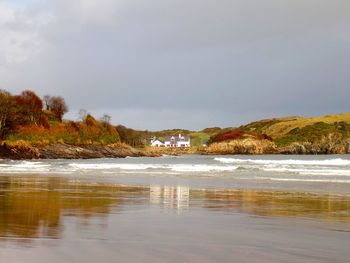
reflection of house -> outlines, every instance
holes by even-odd
[[[164,144],[167,147],[190,147],[190,140],[189,136],[183,136],[180,134],[177,136],[170,136],[166,137]]]
[[[171,186],[166,186],[162,187],[158,186],[151,186],[150,189],[150,201],[152,204],[156,204],[161,205],[165,208],[167,208],[179,210],[186,208],[189,206],[190,191],[188,187],[178,186],[175,187]]]

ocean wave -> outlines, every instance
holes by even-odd
[[[112,170],[116,169],[123,170],[146,170],[150,169],[154,170],[158,169],[165,170],[169,170],[177,172],[210,172],[217,171],[215,172],[226,171],[232,171],[237,169],[237,166],[221,166],[217,165],[195,164],[113,164],[107,163],[101,164],[89,164],[73,163],[69,165],[73,168],[81,170]]]
[[[162,169],[164,165],[150,164],[132,164],[104,163],[88,163],[90,164],[84,163],[70,163],[69,166],[76,169],[83,170],[109,170],[113,169],[130,170],[137,170],[156,169]]]
[[[300,182],[323,183],[350,183],[350,181],[348,180],[330,179],[313,179],[295,178],[279,178],[263,177],[259,177],[259,179],[269,180],[273,181],[290,182]]]
[[[214,160],[222,163],[229,164],[237,163],[239,164],[244,163],[255,164],[266,165],[270,164],[289,165],[308,165],[329,166],[350,166],[350,160],[343,159],[339,158],[335,159],[317,160],[299,160],[295,159],[281,160],[275,160],[253,159],[246,159],[230,158],[226,158],[216,157],[218,158],[214,158]]]
[[[0,164],[0,172],[7,173],[14,173],[19,172],[23,173],[40,172],[54,172],[61,173],[59,172],[92,171],[100,171],[104,172],[121,170],[128,171],[141,171],[164,172],[168,171],[173,172],[216,172],[233,171],[237,169],[237,166],[228,165],[228,166],[204,164],[147,164],[143,163],[139,164],[127,163],[82,163],[76,162],[65,165],[46,164],[41,162],[30,162],[25,161],[18,163],[4,164]]]
[[[276,172],[291,173],[295,173],[303,175],[333,175],[346,176],[350,176],[350,170],[340,169],[310,169],[290,168],[282,167],[280,168],[261,168],[261,170],[269,172]]]
[[[172,171],[183,172],[208,172],[227,171],[233,171],[237,169],[239,167],[235,166],[227,166],[207,165],[171,165],[170,167]]]
[[[196,175],[207,174],[220,175],[218,174],[232,175],[236,178],[243,176],[248,176],[260,173],[263,176],[270,173],[272,177],[279,177],[278,173],[288,175],[292,177],[295,174],[306,176],[320,176],[329,177],[334,176],[335,179],[340,177],[345,180],[345,177],[350,177],[350,168],[346,165],[349,160],[341,159],[315,160],[274,160],[226,158],[215,158],[219,163],[212,162],[200,163],[187,163],[183,161],[172,162],[156,161],[150,164],[148,160],[143,163],[133,163],[110,160],[100,161],[93,160],[92,162],[71,160],[71,161],[56,162],[36,161],[17,161],[0,164],[0,173],[72,173],[76,172],[87,173],[97,171],[103,173],[120,173],[169,174],[177,174],[186,173]]]
[[[0,172],[7,173],[12,173],[19,172],[23,173],[38,172],[46,172],[50,171],[50,169],[51,165],[40,162],[20,161],[22,162],[18,162],[9,164],[0,164]]]

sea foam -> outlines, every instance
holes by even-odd
[[[178,172],[201,172],[224,171],[232,171],[237,169],[237,166],[221,166],[217,165],[195,164],[123,164],[101,163],[92,163],[88,164],[84,163],[72,163],[69,165],[73,168],[81,170],[112,170],[116,169],[121,170],[146,170],[150,169],[154,170],[159,169],[164,170],[168,170]]]
[[[339,158],[335,159],[317,160],[299,160],[295,159],[281,160],[274,160],[254,159],[250,159],[228,158],[221,158],[217,157],[219,158],[214,158],[214,160],[223,163],[228,164],[232,164],[236,163],[239,164],[243,163],[256,164],[266,165],[270,164],[291,165],[309,165],[330,166],[350,166],[350,160],[347,160]]]

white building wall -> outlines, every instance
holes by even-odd
[[[163,143],[158,140],[154,141],[153,141],[151,145],[151,146],[156,147],[160,147],[164,145]]]
[[[190,146],[190,142],[188,141],[178,141],[177,143],[177,147],[189,147]]]

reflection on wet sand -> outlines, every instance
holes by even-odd
[[[205,199],[208,200],[206,207],[209,208],[223,210],[237,210],[241,212],[262,216],[288,216],[314,218],[341,221],[350,221],[350,196],[340,196],[334,195],[298,192],[279,192],[263,191],[241,190],[214,190],[212,191],[204,191]]]
[[[90,183],[81,183],[78,181],[70,181],[66,179],[53,177],[19,177],[12,176],[8,177],[0,177],[0,237],[18,237],[33,238],[38,237],[59,238],[63,230],[62,217],[67,216],[74,216],[87,219],[93,217],[106,217],[110,212],[111,207],[118,208],[122,202],[122,198],[129,198],[129,196],[146,195],[142,192],[147,189],[140,187],[130,187],[114,185]]]
[[[150,203],[155,205],[159,205],[164,208],[175,209],[179,211],[180,211],[189,207],[190,193],[190,189],[189,187],[181,186],[162,186],[164,187],[158,186],[150,186]]]
[[[213,212],[244,213],[261,216],[280,216],[303,217],[350,222],[350,196],[344,196],[289,192],[241,190],[207,189],[193,189],[183,186],[153,186],[147,187],[127,186],[105,183],[94,183],[86,181],[76,181],[61,177],[29,176],[0,176],[0,234],[1,240],[5,240],[18,237],[31,239],[40,237],[55,238],[61,238],[64,233],[64,217],[74,217],[89,220],[93,218],[105,218],[112,213],[122,213],[130,209],[141,208],[150,205],[156,209],[180,211],[189,211],[193,208],[198,208]]]

